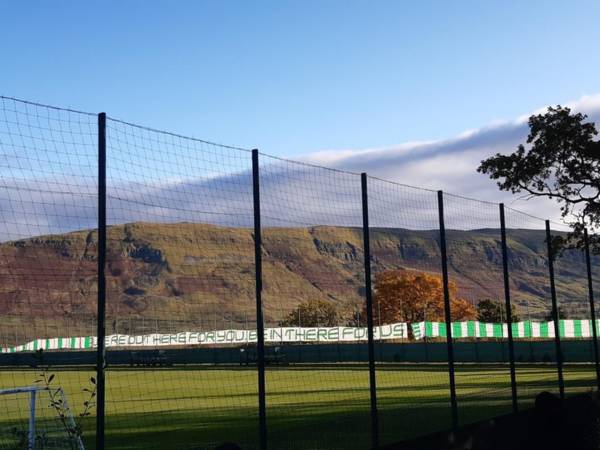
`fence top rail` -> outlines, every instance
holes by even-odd
[[[233,150],[237,150],[247,152],[251,152],[252,150],[248,148],[241,147],[229,145],[201,139],[172,132],[158,129],[129,122],[109,116],[107,116],[107,121],[113,122],[143,130],[156,133],[196,142],[216,146]]]
[[[505,209],[508,211],[525,216],[531,219],[538,220],[544,222],[545,222],[546,219],[541,218],[531,214],[516,209],[505,205]]]
[[[498,206],[500,204],[497,202],[493,202],[491,201],[478,199],[458,194],[449,193],[444,191],[444,195],[450,197],[452,197],[458,199],[465,200],[471,202],[475,202],[483,204],[490,205]]]
[[[368,178],[382,182],[400,187],[408,188],[422,191],[432,193],[437,193],[438,191],[439,190],[416,186],[384,179],[375,176],[369,175],[368,174]]]
[[[8,100],[19,103],[38,107],[51,109],[57,111],[62,111],[91,116],[97,116],[97,113],[93,113],[79,110],[71,108],[59,107],[36,102],[30,101],[8,96],[0,95],[0,99],[4,100]]]
[[[305,161],[298,160],[294,160],[269,154],[263,152],[259,152],[260,155],[271,159],[296,165],[300,165],[303,166],[317,169],[321,169],[333,172],[351,175],[360,177],[361,175],[360,173],[337,168],[333,168],[324,166],[318,164]]]
[[[541,218],[532,214],[510,207],[505,205],[505,211],[517,214],[527,219],[535,220],[540,222],[540,225],[543,225],[545,223],[546,219]],[[553,231],[566,231],[570,228],[568,224],[563,222],[563,223],[553,220],[549,220],[550,224],[554,225],[558,228]]]

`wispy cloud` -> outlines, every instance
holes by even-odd
[[[497,121],[482,128],[467,130],[456,137],[433,141],[409,142],[387,148],[330,150],[317,152],[307,155],[303,159],[309,162],[326,165],[337,168],[368,173],[372,175],[402,183],[434,189],[440,189],[461,195],[505,203],[543,217],[559,218],[558,209],[554,202],[539,200],[525,200],[523,196],[516,196],[498,191],[495,183],[486,176],[475,172],[481,160],[496,153],[508,153],[514,151],[518,144],[524,142],[528,132],[527,121],[531,114],[544,112],[548,107],[542,107],[510,121]],[[590,120],[600,124],[600,94],[582,97],[565,105],[588,115]]]

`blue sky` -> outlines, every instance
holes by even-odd
[[[569,1],[420,1],[252,1],[126,1],[2,2],[0,94],[92,111],[106,110],[110,115],[139,123],[230,144],[260,148],[265,152],[293,157],[323,150],[383,148],[411,141],[446,139],[500,120],[510,120],[542,106],[570,101],[599,92],[600,59],[596,56],[600,34],[600,1]]]
[[[370,175],[402,183],[506,204],[534,215],[559,220],[559,210],[553,201],[531,201],[498,190],[494,182],[475,171],[481,160],[494,153],[509,153],[527,137],[526,117],[548,105],[567,104],[600,124],[599,1],[590,1],[286,1],[38,1],[0,2],[1,95],[94,112],[105,111],[114,118],[230,145],[260,148],[263,152]],[[129,141],[120,146],[117,133],[109,133],[109,192],[112,224],[137,220],[197,221],[199,211],[237,218],[248,204],[249,155],[238,156],[197,144],[170,147],[171,143],[146,140],[144,153]],[[95,193],[94,178],[87,173],[95,164],[95,117],[89,118],[92,132],[86,135],[87,147],[71,142],[62,149],[39,147],[50,142],[33,138],[26,153],[6,136],[21,137],[18,121],[26,118],[13,111],[0,120],[2,175],[9,181],[0,205],[6,223],[12,226],[1,239],[87,228],[94,225],[96,209],[88,200]],[[356,176],[336,183],[323,175],[275,165],[262,180],[275,208],[270,214],[277,219],[285,209],[299,224],[327,223],[343,211],[352,221],[358,217],[357,194],[345,205],[346,187],[359,188]],[[381,226],[425,227],[422,222],[401,225],[398,217],[387,218],[383,212],[419,218],[425,213],[420,192],[408,190],[396,193],[397,206],[381,208]],[[458,204],[454,215],[467,211],[472,216],[448,220],[453,227],[483,227],[497,220],[495,205],[489,211]],[[69,130],[58,131],[62,142],[70,141]],[[303,210],[303,216],[294,217],[294,208]],[[11,109],[26,108],[7,103]],[[333,185],[338,191],[324,192]]]

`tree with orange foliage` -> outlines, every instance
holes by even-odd
[[[444,307],[443,282],[440,276],[422,272],[402,270],[389,270],[376,275],[374,284],[373,315],[375,325],[402,322],[414,323],[426,320],[442,322],[445,320]],[[464,299],[457,298],[457,288],[455,282],[450,282],[449,287],[451,303],[451,317],[453,321],[472,320],[476,318],[477,312],[474,306]],[[366,317],[365,310],[362,314]]]

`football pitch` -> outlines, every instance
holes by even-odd
[[[107,394],[106,438],[108,449],[196,449],[211,448],[224,442],[237,442],[244,448],[258,448],[257,376],[255,367],[217,366],[180,367],[182,368],[111,369],[106,372]],[[370,414],[368,370],[364,365],[337,364],[266,367],[268,440],[270,448],[324,449],[369,448]],[[448,375],[445,365],[405,364],[380,364],[377,369],[377,393],[381,444],[387,444],[450,427]],[[510,376],[507,365],[478,365],[457,365],[456,374],[459,420],[463,424],[511,412]],[[556,368],[552,365],[518,365],[517,374],[520,407],[530,407],[534,396],[542,390],[557,391]],[[81,412],[86,396],[82,389],[90,387],[89,378],[95,374],[90,369],[54,368],[49,371],[56,375],[52,384],[64,389],[74,415]],[[0,397],[0,448],[10,448],[6,432],[15,426],[26,426],[28,414],[27,399]],[[595,382],[593,365],[565,365],[566,395],[592,390]],[[0,369],[0,389],[34,384],[38,370]],[[85,418],[83,425],[86,450],[94,447],[95,417]],[[54,412],[42,403],[37,412],[40,427]]]

